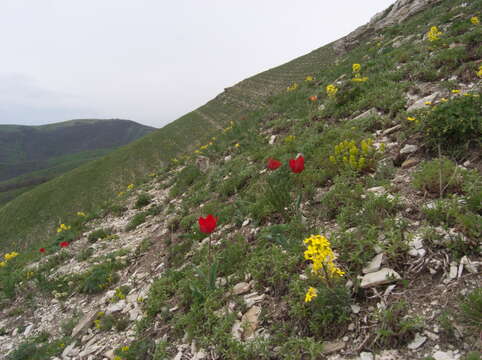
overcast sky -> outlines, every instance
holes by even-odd
[[[0,124],[36,125],[78,118],[125,118],[156,127],[160,127],[207,102],[228,87],[248,77],[293,59],[341,37],[367,22],[374,14],[387,8],[395,0],[342,0],[338,1],[308,0],[301,1],[285,0],[51,0],[0,0]]]

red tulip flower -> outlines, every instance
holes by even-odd
[[[45,248],[40,248],[39,251],[41,253],[45,253],[46,249],[45,251]]]
[[[65,241],[61,242],[59,243],[61,244],[59,244],[61,248],[65,248],[69,246],[69,242]]]
[[[213,232],[216,226],[218,219],[218,217],[216,217],[212,216],[214,215],[208,214],[206,218],[200,217],[198,221],[200,230],[202,233],[209,234]]]
[[[301,155],[294,159],[290,159],[289,161],[289,165],[293,173],[301,173],[304,169],[304,157]]]
[[[281,162],[275,159],[271,158],[269,158],[267,164],[267,168],[270,170],[275,170],[281,166],[282,164]]]

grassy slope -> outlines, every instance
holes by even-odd
[[[201,107],[142,139],[119,149],[104,158],[85,165],[50,181],[20,196],[0,209],[0,248],[10,247],[12,243],[22,248],[35,241],[45,238],[56,223],[78,210],[92,211],[97,208],[104,202],[112,198],[115,193],[140,176],[165,164],[168,160],[210,137],[215,131],[232,120],[237,121],[244,113],[261,107],[268,96],[282,89],[292,82],[301,80],[308,74],[319,71],[322,66],[331,63],[335,56],[331,46],[327,45],[295,60],[242,81]]]
[[[425,262],[423,271],[413,271],[415,259],[408,256],[408,242],[420,231],[430,258],[448,263],[463,256],[477,257],[480,233],[480,172],[464,173],[463,195],[456,189],[446,191],[447,198],[435,200],[450,205],[450,214],[441,209],[430,212],[423,209],[430,201],[416,183],[422,168],[434,161],[422,162],[415,172],[401,169],[396,159],[401,147],[408,143],[420,147],[414,157],[427,161],[439,155],[428,147],[427,130],[440,129],[447,113],[461,131],[480,111],[480,90],[466,96],[449,91],[478,81],[475,75],[480,49],[470,48],[471,39],[480,38],[480,29],[466,21],[480,1],[463,8],[456,6],[463,2],[447,0],[397,26],[383,30],[384,38],[365,39],[337,63],[315,72],[316,83],[304,83],[294,92],[283,92],[268,99],[262,109],[219,138],[203,153],[211,159],[207,173],[200,173],[193,158],[160,174],[151,181],[138,186],[125,197],[116,198],[117,205],[127,205],[144,191],[170,187],[168,198],[150,219],[143,218],[149,225],[169,222],[176,233],[157,238],[158,229],[152,232],[157,244],[166,243],[166,269],[152,285],[149,295],[143,301],[144,318],[136,324],[137,339],[131,343],[128,359],[142,358],[141,349],[154,351],[154,339],[160,340],[159,323],[168,331],[168,342],[158,341],[172,356],[176,353],[175,344],[186,334],[204,349],[214,349],[217,355],[226,359],[318,358],[324,341],[347,335],[346,346],[351,350],[363,341],[370,340],[363,350],[398,349],[404,351],[416,332],[440,327],[438,344],[445,350],[446,341],[459,350],[465,341],[474,343],[481,331],[463,326],[461,339],[456,340],[449,327],[444,327],[442,317],[434,319],[431,309],[456,311],[456,305],[445,300],[459,298],[458,289],[448,294],[440,276],[427,277],[430,262]],[[202,141],[216,131],[214,124],[230,119],[214,121],[205,114],[228,114],[216,99],[200,112],[191,113],[165,128],[98,161],[63,175],[54,185],[74,185],[73,195],[83,191],[87,198],[108,198],[103,189],[123,186],[178,153],[191,148],[192,137],[185,136],[188,129]],[[217,275],[229,279],[229,287],[245,279],[248,272],[254,280],[254,291],[267,294],[260,322],[271,336],[258,342],[237,343],[230,334],[236,315],[216,316],[220,305],[241,299],[230,295],[226,288],[211,286],[196,270],[208,271],[207,246],[198,246],[198,241],[206,236],[197,232],[197,217],[210,213],[219,215],[220,229],[214,236],[221,243],[214,247],[213,255],[219,266]],[[310,274],[309,268],[303,258],[303,238],[316,233],[328,234],[338,258],[337,262],[347,272],[343,280],[330,290],[316,278],[301,279],[300,274]],[[376,311],[371,293],[359,288],[356,278],[377,252],[380,246],[386,257],[384,264],[403,275],[403,286],[390,294],[387,310]],[[329,160],[337,143],[346,140],[360,140],[372,137],[387,144],[393,141],[399,145],[376,157],[377,166],[366,172],[354,173]],[[408,41],[398,49],[390,45],[398,35],[415,35],[420,40],[431,25],[444,26],[444,41],[465,44],[469,51],[455,51],[443,46],[433,49],[431,43]],[[405,93],[417,90],[420,97],[439,89],[449,101],[438,101],[420,112],[407,113]],[[475,147],[469,153],[474,169],[480,164],[480,117],[477,130],[457,139],[462,147],[469,139]],[[69,193],[55,195],[56,186],[41,187],[46,198],[52,193],[56,208],[73,212],[80,209],[63,207]],[[290,174],[286,162],[300,152],[306,157],[306,169],[300,174]],[[455,236],[446,244],[432,229],[440,225],[464,234],[467,239]],[[361,84],[350,81],[351,65],[360,62],[369,81]],[[336,97],[328,98],[323,88],[345,74]],[[267,156],[281,159],[283,167],[271,173],[264,170]],[[439,165],[433,172],[424,171],[424,183],[432,183],[438,193]],[[316,286],[320,293],[311,305],[303,302],[307,286]],[[373,196],[366,189],[382,185],[394,198]],[[302,220],[294,203],[301,184],[303,189]],[[381,114],[356,120],[356,115],[374,106]],[[401,127],[385,139],[376,135],[396,124]],[[433,300],[443,297],[447,305],[430,305],[430,311],[420,310]],[[442,80],[453,75],[470,78],[457,84]],[[360,304],[363,310],[358,317],[351,313],[349,304]],[[160,262],[158,249],[150,245],[145,248]],[[346,331],[350,322],[357,324],[356,336]],[[62,280],[67,294],[76,293],[68,281]],[[348,291],[344,279],[353,279],[355,285]],[[39,253],[29,248],[19,259]],[[274,179],[275,193],[266,185],[269,178]],[[316,94],[319,99],[315,106],[306,100]],[[180,306],[167,315],[166,304]],[[460,282],[466,283],[477,275],[464,275]],[[139,270],[139,258],[137,254],[131,268]],[[406,120],[413,115],[420,119],[420,124]],[[278,135],[273,145],[267,144],[272,134]],[[455,140],[454,136],[445,134],[442,141]],[[95,177],[98,190],[87,182]],[[129,175],[121,172],[122,165],[129,169]],[[259,230],[253,238],[248,235],[254,229]],[[443,154],[453,155],[444,145]],[[252,220],[248,226],[241,225],[247,219]],[[68,180],[75,174],[79,182]],[[407,183],[394,181],[401,176]],[[450,20],[462,12],[462,18]],[[58,239],[52,239],[51,244],[57,245]],[[241,111],[230,118],[241,117]],[[38,192],[35,201],[42,200]],[[406,310],[405,299],[411,308]]]

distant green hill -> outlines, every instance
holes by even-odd
[[[120,146],[127,144],[153,131],[154,128],[142,125],[132,121],[113,119],[106,120],[90,119],[83,119],[39,126],[0,125],[0,206],[33,187],[79,166],[84,163],[101,157]]]

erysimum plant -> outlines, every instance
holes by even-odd
[[[321,235],[312,235],[303,241],[307,245],[307,249],[304,253],[304,259],[312,262],[312,274],[317,278],[321,280],[331,287],[332,283],[331,284],[332,279],[343,276],[346,273],[340,269],[335,263],[335,255],[327,238]],[[310,287],[305,297],[305,302],[310,302],[317,294],[316,289]]]

